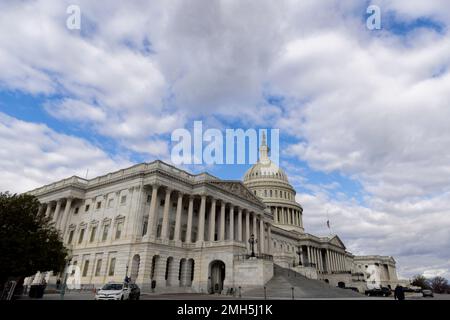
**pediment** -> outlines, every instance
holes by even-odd
[[[259,203],[259,204],[264,206],[264,203],[245,186],[242,182],[238,181],[209,181],[208,183],[216,186],[229,192],[239,196],[247,199],[251,201]]]
[[[334,237],[330,239],[329,243],[335,245],[344,249],[346,249],[345,245],[344,244],[340,238],[336,235]]]

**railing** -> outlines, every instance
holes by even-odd
[[[269,261],[273,261],[273,256],[268,254],[256,254],[253,256],[249,254],[245,254],[241,255],[236,255],[234,256],[234,260],[242,261],[247,260],[253,257],[257,259],[260,259]]]

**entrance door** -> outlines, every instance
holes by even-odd
[[[214,261],[210,264],[211,286],[211,292],[214,293],[221,293],[223,289],[223,284],[225,276],[225,264],[221,261]]]

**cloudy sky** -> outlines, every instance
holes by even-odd
[[[327,235],[326,220],[330,219],[333,233],[338,233],[352,253],[393,255],[397,261],[400,276],[407,278],[415,274],[450,276],[450,31],[450,5],[447,0],[371,1],[352,0],[222,1],[33,1],[1,0],[0,5],[0,189],[21,192],[72,175],[92,177],[139,162],[161,159],[170,162],[171,132],[178,128],[191,128],[194,120],[203,120],[205,128],[280,128],[280,161],[298,192],[297,199],[304,207],[304,222],[308,233]],[[217,165],[205,169],[221,178],[240,179],[249,165]],[[68,4],[80,5],[82,15],[81,30],[69,30],[66,26]],[[382,15],[382,30],[367,30],[367,8],[371,4],[379,5]],[[190,166],[191,171],[198,172],[206,168]]]

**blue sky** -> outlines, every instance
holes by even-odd
[[[81,31],[67,29],[65,25],[67,1],[25,1],[25,7],[9,0],[0,4],[0,168],[4,178],[0,183],[0,189],[20,192],[73,175],[92,177],[136,163],[160,159],[170,162],[171,134],[177,128],[192,128],[194,121],[202,120],[205,128],[280,129],[280,160],[297,192],[297,200],[305,209],[305,225],[309,233],[326,234],[325,222],[329,217],[335,230],[355,254],[381,253],[394,256],[398,261],[400,275],[407,277],[418,273],[450,276],[449,228],[450,190],[448,183],[450,139],[448,124],[450,41],[448,35],[449,9],[439,1],[410,1],[406,4],[388,0],[372,1],[319,1],[290,2],[250,1],[244,5],[236,1],[194,1],[189,5],[177,0],[170,6],[154,3],[130,2],[74,1],[82,10]],[[248,165],[185,166],[192,172],[206,171],[225,179],[241,179]],[[382,13],[382,29],[371,31],[366,28],[366,9],[369,4],[379,5]]]

